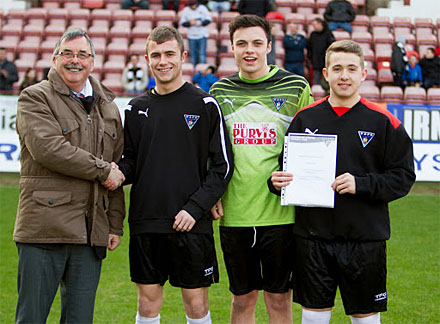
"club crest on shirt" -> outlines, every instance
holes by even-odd
[[[184,117],[187,125],[190,130],[192,129],[200,117],[199,115],[192,115],[184,114]]]
[[[283,105],[286,101],[288,99],[280,98],[272,98],[272,100],[278,112],[280,110]]]
[[[375,133],[364,131],[360,131],[359,129],[358,133],[362,144],[364,148],[369,144],[375,135]]]

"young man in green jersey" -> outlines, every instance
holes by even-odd
[[[226,192],[212,211],[214,218],[222,216],[220,230],[221,243],[233,298],[231,310],[231,323],[255,323],[254,313],[259,290],[264,290],[264,297],[270,323],[292,323],[290,280],[292,271],[291,252],[293,218],[293,207],[281,207],[280,198],[273,195],[267,189],[267,175],[278,168],[278,156],[282,150],[284,135],[292,118],[299,109],[313,101],[309,85],[304,78],[273,66],[267,65],[266,55],[271,51],[270,34],[270,26],[266,20],[254,15],[242,15],[234,19],[229,26],[230,37],[233,51],[240,72],[223,79],[214,84],[209,92],[216,98],[222,109],[232,144],[235,160],[233,176]]]

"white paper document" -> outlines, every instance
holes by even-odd
[[[336,168],[337,144],[337,135],[310,134],[302,133],[290,133],[285,137],[284,150],[284,154],[283,171],[288,172],[293,174],[293,179],[289,186],[282,188],[281,195],[281,205],[293,205],[311,207],[319,207],[334,208],[334,192],[331,186],[335,178]]]

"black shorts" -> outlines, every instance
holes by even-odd
[[[293,284],[293,301],[298,303],[307,308],[324,308],[333,307],[337,288],[339,287],[345,311],[347,315],[386,311],[387,307],[386,276],[386,241],[368,242],[356,242],[352,241],[338,242],[306,239],[295,236],[295,255],[294,260],[295,264]]]
[[[216,254],[213,234],[185,233],[159,234],[155,233],[144,233],[131,236],[129,249],[130,269],[131,280],[136,283],[143,284],[159,284],[163,286],[168,279],[172,286],[190,289],[204,287],[208,287],[213,283],[217,283],[219,278]]]
[[[246,294],[254,290],[259,290],[263,289],[268,292],[275,293],[283,293],[288,292],[291,287],[292,266],[293,236],[292,232],[293,224],[284,225],[251,227],[228,227],[220,226],[220,232],[221,244],[230,285],[229,289],[235,295],[241,295]]]

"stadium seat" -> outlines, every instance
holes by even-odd
[[[210,11],[212,23],[217,26],[217,30],[218,28],[220,19],[219,14],[220,13],[216,12]]]
[[[366,80],[374,80],[375,83],[377,79],[377,73],[376,69],[372,68],[374,67],[368,66],[367,67],[367,75]]]
[[[174,10],[157,10],[155,13],[154,20],[157,24],[160,21],[169,21],[174,22],[176,19],[176,14]]]
[[[370,19],[370,24],[371,28],[378,27],[386,27],[389,29],[391,26],[390,18],[386,16],[372,16]]]
[[[70,15],[68,10],[64,8],[56,8],[54,9],[48,9],[47,12],[47,17],[49,21],[49,22],[53,19],[62,19],[66,20],[69,19]]]
[[[390,85],[394,84],[394,81],[391,69],[379,69],[377,73],[377,82],[381,87],[385,85]]]
[[[90,18],[92,21],[99,20],[105,20],[110,22],[111,20],[111,10],[107,9],[95,9],[91,10]]]
[[[103,37],[91,36],[89,33],[90,38],[91,37],[94,47],[96,55],[97,54],[104,54],[105,52],[106,47],[107,39]]]
[[[44,58],[43,60],[43,58],[37,61],[36,60],[34,67],[37,73],[38,80],[43,78],[43,70],[52,66],[52,60],[50,59]]]
[[[304,15],[299,13],[292,13],[290,14],[286,14],[285,17],[285,23],[286,25],[290,23],[295,23],[303,27],[304,30],[304,27],[306,20]]]
[[[129,9],[118,9],[112,11],[112,19],[113,21],[122,20],[126,20],[131,22],[133,19],[133,11]]]
[[[440,88],[429,88],[427,92],[427,103],[431,105],[440,105]]]
[[[281,30],[284,25],[284,14],[278,11],[271,11],[267,13],[265,18],[272,26],[275,25],[279,25],[281,26]]]
[[[217,57],[218,51],[217,41],[213,39],[209,38],[208,38],[207,42],[206,55],[209,56],[213,57]]]
[[[103,8],[104,6],[104,0],[82,0],[82,7],[85,8],[92,9],[99,8]]]
[[[379,43],[375,45],[375,50],[376,62],[387,61],[391,61],[392,49],[392,45],[390,44],[383,44]]]
[[[140,20],[145,21],[153,21],[154,19],[154,11],[152,10],[145,10],[139,9],[135,11],[134,14],[133,18],[135,22]]]
[[[372,35],[368,32],[361,32],[353,31],[352,36],[351,34],[351,39],[356,42],[361,43],[372,44],[372,39],[373,41]]]
[[[110,39],[119,38],[124,38],[128,40],[131,36],[131,28],[126,27],[122,26],[115,25],[112,27],[111,28],[109,33]]]
[[[80,8],[82,9],[70,10],[69,11],[71,20],[85,20],[88,22],[90,18],[90,10]]]
[[[370,85],[366,83],[363,83],[360,88],[360,95],[366,99],[371,101],[376,102],[380,101],[380,91],[378,87],[374,85]]]
[[[323,98],[324,96],[325,98],[326,93],[325,91],[320,84],[315,84],[311,86],[311,88],[312,94],[315,101]]]
[[[230,11],[225,11],[221,13],[220,18],[220,24],[227,23],[228,23],[234,19],[235,17],[239,15],[239,13],[238,12]]]
[[[43,33],[45,38],[47,39],[47,37],[58,37],[58,38],[66,31],[65,26],[61,25],[48,25],[44,30],[44,32]]]
[[[296,1],[294,0],[275,0],[275,4],[278,9],[283,8],[290,8],[292,10],[291,13],[295,8],[296,10]]]
[[[377,27],[373,28],[373,40],[375,44],[382,43],[393,44],[394,40],[394,38],[392,34],[389,31],[388,32],[386,27]]]
[[[276,40],[280,40],[282,41],[285,34],[284,33],[282,26],[279,24],[275,24],[272,26],[271,33],[276,39]]]
[[[93,25],[88,29],[88,33],[91,38],[98,38],[96,37],[107,39],[109,30],[108,28],[103,26],[99,26]]]
[[[34,57],[30,57],[20,58],[14,61],[15,64],[17,68],[17,71],[25,71],[29,68],[34,68],[34,67],[36,60],[36,56]]]
[[[414,27],[415,29],[422,28],[430,28],[431,30],[434,28],[434,24],[432,18],[415,18],[414,21]]]
[[[403,99],[403,89],[397,86],[384,86],[382,87],[381,88],[381,100],[387,103],[401,103]]]
[[[236,62],[234,57],[222,56],[219,59],[219,65],[230,65],[237,64],[234,62]]]
[[[39,48],[41,41],[41,39],[39,38],[35,38],[33,39],[29,39],[20,41],[17,46],[17,53],[28,52],[37,54],[39,52]]]
[[[392,23],[394,29],[398,27],[401,28],[407,28],[409,32],[410,31],[414,28],[413,27],[412,21],[410,17],[400,17],[396,16],[398,17],[394,17],[393,21],[393,25]]]
[[[313,14],[316,8],[316,5],[315,0],[297,0],[296,3],[296,9],[297,13],[302,13],[300,14],[308,15]]]
[[[348,31],[342,31],[336,30],[332,32],[334,36],[336,41],[345,40],[350,40],[351,38],[350,33],[346,32]]]
[[[0,40],[0,47],[6,48],[8,60],[14,60],[17,47],[19,40],[19,36],[3,36],[3,38],[4,39]]]
[[[60,6],[60,2],[57,0],[42,0],[41,3],[43,8],[48,9],[46,10],[58,9]]]
[[[371,49],[369,44],[365,43],[359,43],[359,44],[362,48],[364,56],[364,60],[369,62],[373,62],[375,58],[375,54],[373,50]]]
[[[88,22],[87,20],[79,19],[73,19],[70,21],[70,25],[65,29],[78,28],[82,29],[86,31],[88,30]]]
[[[122,73],[123,70],[125,66],[125,61],[123,60],[116,60],[112,59],[114,60],[107,60],[103,65],[103,72],[106,73]]]
[[[23,26],[18,20],[13,21],[15,22],[8,23],[2,27],[2,37],[7,36],[15,36],[20,37],[22,32]]]
[[[217,74],[219,78],[220,79],[224,77],[235,73],[238,72],[238,68],[234,61],[234,64],[226,64],[222,65],[220,64],[217,69]]]
[[[145,42],[143,43],[131,43],[128,49],[128,56],[130,56],[132,54],[137,54],[141,57],[143,57],[145,54],[146,50],[145,46]]]
[[[60,0],[62,4],[63,7],[69,10],[74,11],[78,9],[82,9],[81,6],[81,2],[77,0]]]
[[[351,22],[352,28],[353,26],[353,31],[361,31],[368,32],[370,25],[370,18],[366,15],[356,15],[355,19]]]
[[[102,78],[102,83],[111,90],[118,96],[122,95],[122,94],[124,90],[122,86],[122,75],[119,73],[104,73],[103,80]]]
[[[416,40],[414,35],[405,27],[396,27],[394,30],[394,40],[396,43],[398,39],[403,36],[406,39],[406,43],[409,44],[413,45],[416,44]]]
[[[109,55],[116,54],[121,55],[126,57],[128,52],[129,43],[128,38],[115,38],[117,39],[112,39],[112,41],[108,44],[107,45],[106,50],[106,54]]]
[[[182,74],[191,75],[191,77],[194,73],[194,68],[193,64],[189,63],[183,63],[182,66]]]
[[[417,30],[416,31],[416,35],[417,45],[429,45],[435,47],[437,46],[437,39],[434,34],[430,33],[423,29],[419,29]]]
[[[426,102],[426,91],[423,87],[419,87],[409,86],[405,88],[404,93],[404,99],[405,103],[412,104],[425,104]]]
[[[131,31],[133,41],[134,43],[135,39],[139,39],[145,43],[145,42],[151,31],[153,27],[153,23],[154,22],[150,21],[139,20],[135,22],[135,25]]]

